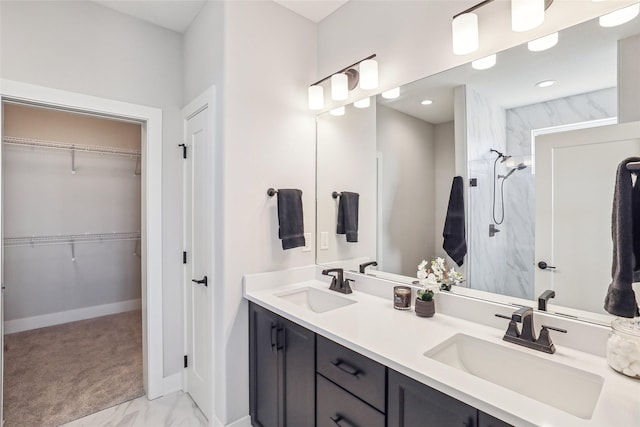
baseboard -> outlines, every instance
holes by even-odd
[[[218,419],[214,417],[214,421],[210,424],[210,426],[215,427],[252,427],[251,423],[251,419],[249,415],[246,416],[229,424],[225,425],[221,423]]]
[[[168,376],[169,377],[164,377],[163,382],[163,397],[173,393],[183,390],[183,375],[181,372]]]
[[[141,299],[132,300],[108,304],[94,306],[77,309],[19,319],[4,321],[4,333],[8,334],[71,322],[130,311],[141,309]]]

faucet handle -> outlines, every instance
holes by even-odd
[[[567,333],[568,331],[565,329],[553,327],[552,326],[542,325],[542,329],[544,330],[545,329],[551,330],[563,333]]]
[[[511,316],[507,316],[500,314],[495,314],[495,316],[501,318],[509,320],[511,320]]]
[[[563,333],[567,333],[567,330],[559,328],[548,326],[543,324],[538,338],[536,342],[543,349],[541,350],[551,354],[555,353],[555,347],[550,338],[549,330],[552,330]]]

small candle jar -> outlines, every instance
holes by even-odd
[[[606,352],[608,364],[615,370],[628,376],[635,378],[640,378],[640,318],[628,319],[619,318],[612,321],[612,330],[607,343],[607,350]]]
[[[410,310],[411,306],[411,288],[408,286],[394,286],[394,308],[400,310]]]

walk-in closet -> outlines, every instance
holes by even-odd
[[[57,426],[144,394],[143,385],[141,291],[141,123],[12,102],[4,102],[3,107],[2,152],[4,275],[4,418],[6,427],[39,426]]]

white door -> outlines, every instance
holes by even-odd
[[[207,108],[186,119],[186,143],[187,158],[185,162],[184,185],[184,206],[186,259],[185,278],[185,304],[187,360],[186,389],[207,418],[211,420],[212,327],[211,302],[213,273],[212,268],[213,187],[212,182],[213,173],[211,127],[207,119]]]
[[[535,187],[536,213],[535,251],[536,257],[535,284],[537,296],[546,289],[554,290],[556,295],[552,303],[599,313],[605,313],[603,306],[607,288],[611,280],[612,251],[611,222],[613,196],[617,166],[624,158],[640,155],[640,122],[635,122],[538,136],[535,140],[536,160]],[[544,269],[539,266],[541,260],[551,267]]]

